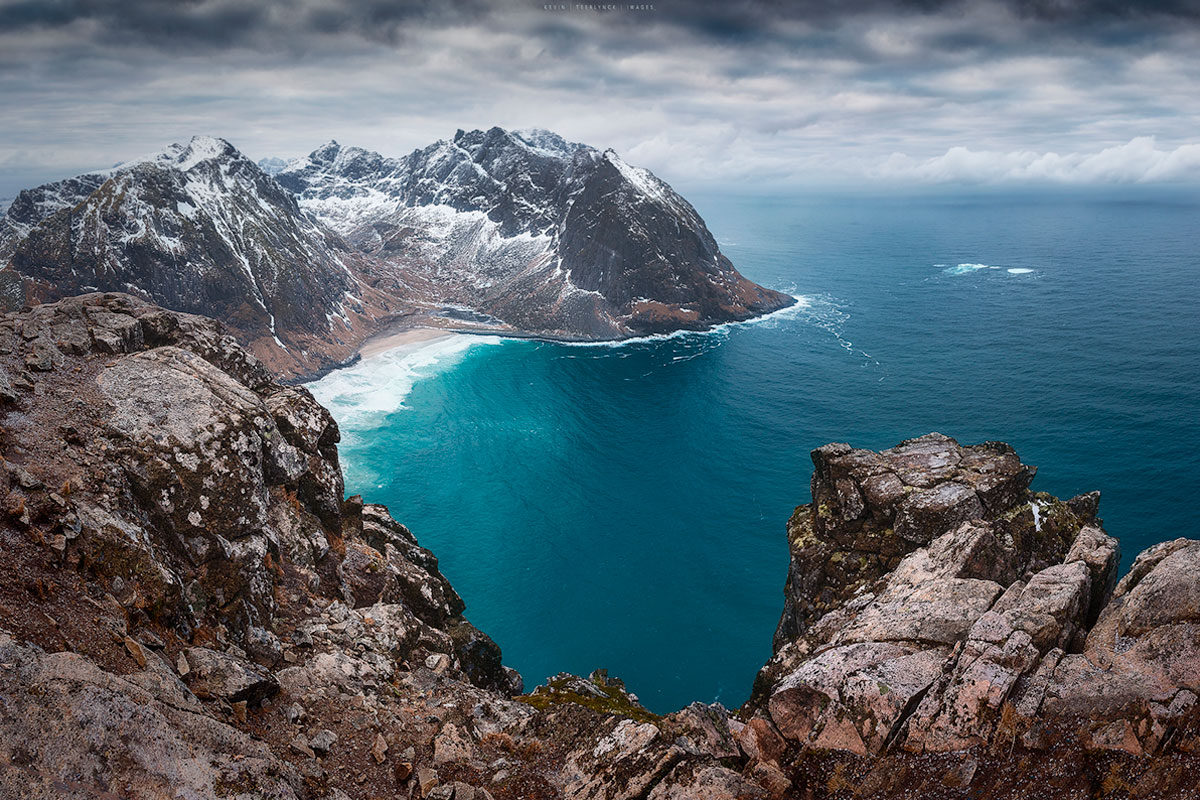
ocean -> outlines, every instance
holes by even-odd
[[[1039,470],[1033,487],[1064,497],[1099,488],[1106,529],[1122,541],[1124,569],[1139,550],[1161,540],[1200,535],[1195,523],[1200,490],[1200,198],[1183,194],[1104,195],[1058,192],[1035,195],[750,197],[705,192],[690,196],[728,256],[748,278],[799,297],[796,307],[750,323],[617,345],[582,346],[459,335],[370,359],[310,386],[340,422],[347,491],[388,506],[440,560],[441,568],[467,602],[466,616],[495,639],[530,687],[561,670],[584,675],[601,666],[620,678],[654,711],[667,712],[697,700],[739,706],[770,652],[788,563],[784,526],[794,506],[809,500],[810,450],[832,440],[877,449],[935,430],[967,443],[1004,439]]]

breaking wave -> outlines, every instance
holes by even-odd
[[[978,263],[961,263],[956,265],[950,266],[943,264],[934,264],[933,267],[942,268],[943,274],[953,276],[972,274],[982,270],[999,270],[1004,269],[1007,273],[1016,275],[1033,273],[1034,269],[1021,267],[1017,268],[1005,268],[1001,266]]]
[[[948,267],[943,270],[945,274],[952,275],[957,275],[970,274],[976,271],[984,269],[991,269],[996,268],[989,265],[980,263],[963,263]]]
[[[449,334],[411,346],[401,346],[334,371],[307,386],[319,402],[329,408],[339,422],[352,428],[361,426],[373,419],[399,410],[416,382],[434,375],[459,363],[471,349],[498,344],[505,340],[501,337],[464,334]]]

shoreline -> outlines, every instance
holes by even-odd
[[[558,336],[548,333],[537,333],[482,326],[453,326],[436,324],[433,318],[423,316],[407,315],[364,339],[352,355],[343,361],[285,382],[290,384],[303,385],[317,381],[334,371],[352,366],[362,360],[369,360],[395,350],[414,351],[435,342],[455,335],[496,336],[506,339],[537,341],[564,345],[610,347],[631,343],[670,339],[691,334],[710,334],[724,329],[763,321],[781,313],[807,306],[808,295],[790,295],[793,302],[780,308],[742,320],[731,320],[697,328],[679,328],[671,331],[610,339],[595,339],[573,336]]]
[[[595,339],[584,337],[536,333],[492,327],[448,326],[435,325],[425,321],[390,327],[366,338],[351,357],[339,365],[332,367],[330,371],[401,348],[408,349],[454,335],[496,336],[509,339],[541,341],[556,344],[610,346],[633,342],[673,338],[682,335],[711,333],[727,327],[757,322],[806,304],[808,298],[803,295],[790,295],[793,302],[771,311],[742,320],[732,320],[695,328],[678,328],[668,332],[646,334],[610,339]]]
[[[453,335],[457,332],[444,329],[421,326],[416,326],[374,335],[365,340],[356,352],[356,356],[363,360],[369,360],[395,350],[404,349],[417,349],[421,346]]]

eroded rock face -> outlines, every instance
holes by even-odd
[[[1048,746],[1047,732],[1058,719],[1070,719],[1085,742],[1092,748],[1121,750],[1138,755],[1159,753],[1170,736],[1175,747],[1196,747],[1196,726],[1200,716],[1200,603],[1200,541],[1179,539],[1152,547],[1139,555],[1084,641],[1081,651],[1064,655],[1049,678],[1040,707],[1031,710],[1027,738],[1032,745]]]
[[[1063,501],[1027,489],[1032,473],[1005,444],[962,447],[945,436],[925,436],[879,454],[832,444],[814,452],[813,505],[799,508],[788,525],[792,563],[776,651],[742,710],[695,703],[663,718],[644,708],[622,682],[599,670],[586,679],[561,673],[526,695],[493,641],[463,618],[464,603],[411,532],[379,506],[343,496],[335,423],[304,389],[282,386],[212,321],[164,311],[123,295],[88,295],[0,319],[0,797],[208,797],[529,799],[879,797],[1076,796],[1091,785],[1137,797],[1189,796],[1200,774],[1200,542],[1180,539],[1148,549],[1116,585],[1119,546],[1101,527],[1094,493]]]
[[[125,295],[96,293],[0,317],[0,636],[0,797],[258,797],[287,798],[410,796],[469,798],[609,797],[760,796],[761,790],[719,760],[740,757],[725,709],[699,706],[662,722],[606,676],[569,680],[571,688],[602,694],[605,704],[587,708],[572,691],[516,701],[522,678],[502,662],[499,646],[463,617],[464,602],[438,569],[438,560],[383,508],[343,494],[335,422],[305,389],[281,385],[212,320],[169,312]]]
[[[746,709],[756,730],[741,733],[748,759],[792,766],[793,785],[818,776],[855,787],[860,796],[890,796],[901,790],[941,796],[968,795],[979,787],[1040,786],[1045,796],[1062,796],[1064,775],[1080,787],[1119,773],[1149,788],[1157,778],[1172,787],[1189,786],[1170,770],[1097,761],[1096,752],[1161,756],[1167,764],[1193,763],[1200,740],[1200,717],[1195,706],[1200,677],[1197,633],[1200,544],[1184,539],[1156,546],[1138,557],[1129,575],[1116,586],[1120,548],[1100,525],[1095,493],[1064,502],[1027,489],[1034,470],[1022,464],[1009,446],[995,443],[966,447],[935,433],[878,453],[832,444],[814,451],[813,505],[798,507],[789,524],[792,564],[773,659],[763,668]],[[1016,777],[1004,763],[1019,756],[1025,777]],[[1023,782],[1039,774],[1050,783]]]
[[[1031,508],[1026,519],[1018,515],[1036,469],[1022,464],[1010,446],[994,442],[965,448],[942,434],[930,434],[878,453],[837,443],[813,451],[812,504],[798,508],[788,525],[792,556],[783,616],[776,635],[776,647],[803,634],[826,610],[840,604],[896,567],[905,555],[969,520],[1001,520],[1000,538],[1026,535],[1035,525]],[[1014,547],[1017,552],[1033,549],[1029,556],[1038,563],[1055,561],[1054,550],[1070,543],[1055,542],[1049,537],[1035,548]]]

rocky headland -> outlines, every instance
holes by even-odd
[[[1064,501],[1029,489],[1035,471],[1001,442],[968,446],[934,433],[879,453],[832,443],[813,452],[812,503],[798,507],[786,526],[792,559],[773,654],[740,710],[698,703],[660,718],[601,670],[586,679],[562,673],[528,693],[493,641],[466,620],[464,603],[439,571],[436,558],[383,508],[343,494],[336,422],[303,388],[283,385],[219,323],[113,293],[74,297],[0,316],[0,798],[79,798],[616,798],[1035,797],[1054,798],[1195,797],[1200,790],[1200,542],[1179,538],[1147,549],[1118,582],[1119,545],[1101,526],[1096,492]]]
[[[711,326],[755,317],[794,304],[794,298],[753,283],[736,271],[692,205],[652,173],[625,163],[616,153],[566,141],[551,132],[491,130],[463,132],[397,159],[330,141],[307,156],[266,171],[223,139],[201,136],[115,167],[21,191],[0,218],[0,308],[7,310],[86,292],[125,291],[167,308],[221,319],[235,337],[282,379],[311,377],[353,358],[363,340],[377,333],[420,326],[568,340],[609,340]]]

